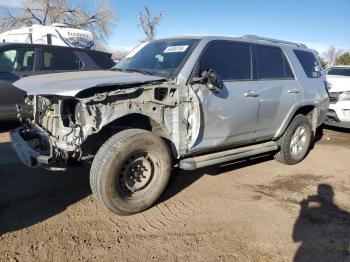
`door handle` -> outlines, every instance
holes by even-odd
[[[245,97],[259,97],[259,95],[256,91],[250,90],[245,93],[244,94]]]
[[[286,92],[291,93],[297,94],[295,93],[300,93],[300,89],[290,89]]]

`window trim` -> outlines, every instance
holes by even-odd
[[[256,79],[254,79],[254,67],[253,62],[254,64],[253,57],[253,44],[248,42],[241,41],[227,40],[210,40],[205,46],[198,57],[196,61],[191,74],[189,78],[189,82],[192,80],[196,73],[195,70],[198,66],[202,57],[206,51],[209,47],[216,43],[223,43],[236,44],[245,45],[249,47],[250,53],[250,63],[251,67],[250,72],[250,79],[235,79],[221,80],[224,82],[239,82],[256,81]]]
[[[255,69],[255,79],[258,81],[271,81],[292,80],[296,80],[294,71],[293,67],[292,67],[288,57],[281,47],[275,45],[271,45],[257,44],[254,43],[254,57],[255,65],[254,63]],[[280,51],[282,55],[284,69],[284,73],[286,76],[286,61],[289,66],[291,70],[293,77],[289,78],[286,77],[282,78],[259,78],[259,74],[258,69],[259,69],[258,64],[258,56],[256,50],[257,47],[265,47],[273,49],[276,49]]]

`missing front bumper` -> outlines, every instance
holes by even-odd
[[[11,138],[11,142],[12,146],[20,159],[26,166],[31,167],[37,167],[41,165],[48,165],[52,158],[52,149],[51,145],[49,141],[49,137],[39,130],[34,128],[30,128],[20,127],[10,132]],[[33,143],[35,138],[35,143]]]

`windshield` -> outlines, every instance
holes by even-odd
[[[133,50],[114,67],[114,70],[136,71],[163,76],[169,78],[174,76],[179,68],[193,49],[198,40],[194,39],[174,39],[170,40],[159,40],[143,43]]]
[[[343,67],[344,68],[340,67],[339,68],[333,67],[334,68],[330,68],[327,73],[329,75],[335,75],[346,76],[350,76],[350,66],[349,68]]]

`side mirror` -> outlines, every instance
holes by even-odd
[[[313,69],[314,69],[312,74],[314,78],[317,78],[321,76],[321,66],[319,65],[315,65]]]
[[[215,93],[219,93],[221,90],[223,86],[223,83],[220,77],[216,72],[216,71],[212,69],[207,69],[209,70],[204,71],[201,73],[201,77],[197,77],[193,78],[192,83],[196,83],[206,85],[211,91]]]

